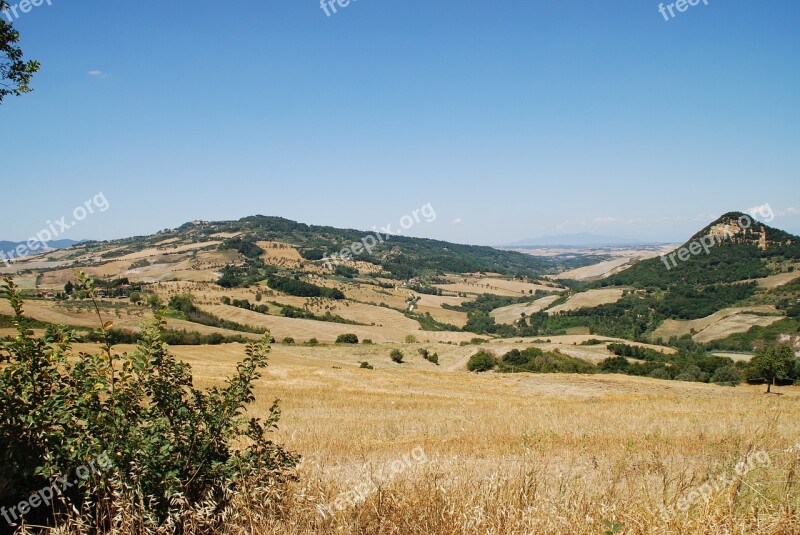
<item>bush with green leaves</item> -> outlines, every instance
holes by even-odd
[[[535,347],[530,347],[523,350],[514,349],[505,354],[500,360],[499,371],[504,372],[560,373],[575,373],[588,374],[597,372],[597,367],[585,361],[562,353],[557,350],[550,352],[545,352]]]
[[[390,353],[390,357],[392,361],[399,364],[403,364],[404,362],[404,354],[398,349],[393,349]]]
[[[704,372],[696,365],[687,365],[681,369],[679,373],[675,377],[675,381],[696,382],[706,382],[708,379],[708,374]]]
[[[738,386],[742,381],[742,376],[736,368],[735,366],[725,366],[717,369],[711,378],[710,382],[724,386]]]
[[[656,368],[647,375],[648,377],[656,379],[665,380],[672,380],[672,376],[666,368]]]
[[[356,334],[342,334],[337,337],[336,342],[338,344],[358,344],[359,340]]]
[[[771,393],[771,388],[777,384],[777,381],[789,379],[790,375],[794,368],[796,361],[794,348],[786,344],[769,344],[757,349],[755,355],[750,362],[748,379],[752,382],[761,381],[767,383],[767,393]]]
[[[112,461],[110,468],[66,488],[53,505],[33,509],[25,518],[30,524],[53,525],[78,522],[82,532],[117,530],[125,512],[131,513],[123,531],[150,532],[158,527],[184,533],[190,523],[193,529],[211,533],[222,525],[226,508],[237,495],[257,487],[267,493],[291,479],[299,459],[267,438],[281,416],[277,401],[272,404],[264,421],[248,416],[246,406],[254,401],[253,386],[267,362],[269,336],[246,347],[246,356],[223,385],[204,390],[194,388],[191,368],[171,355],[160,334],[161,321],[144,325],[137,350],[119,356],[108,339],[97,354],[75,353],[71,347],[76,335],[66,328],[51,330],[47,337],[37,338],[28,326],[19,292],[11,279],[6,277],[0,290],[12,307],[17,334],[0,342],[0,505],[18,504],[60,477],[74,474],[90,460],[104,455]],[[83,276],[80,284],[92,296],[95,290],[91,280]],[[112,322],[103,322],[95,305],[103,334],[107,334]]]
[[[434,364],[438,365],[439,357],[437,353],[430,353],[429,349],[423,348],[419,348],[418,352],[424,359]]]
[[[467,364],[467,368],[469,371],[482,372],[488,371],[492,369],[496,366],[496,360],[494,355],[481,349],[480,351],[471,356]]]

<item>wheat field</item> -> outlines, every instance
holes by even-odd
[[[421,360],[413,345],[406,347],[408,365],[390,363],[387,347],[274,348],[269,368],[258,385],[253,413],[263,416],[274,398],[280,398],[283,415],[275,440],[303,456],[296,481],[283,491],[280,507],[266,509],[252,503],[234,511],[227,532],[288,534],[321,533],[417,534],[630,533],[799,533],[797,468],[800,461],[800,388],[779,388],[780,395],[766,396],[762,387],[743,386],[735,388],[610,375],[469,374],[463,371],[464,356],[475,348],[442,345],[439,368]],[[241,355],[241,347],[234,344],[217,348],[176,348],[176,354],[194,366],[199,385],[219,382]],[[375,370],[357,368],[360,359],[369,359]]]

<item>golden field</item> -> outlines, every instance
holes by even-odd
[[[606,521],[618,525],[617,533],[800,533],[797,471],[800,453],[800,390],[794,387],[778,388],[781,395],[765,396],[762,387],[726,387],[608,375],[469,374],[462,370],[465,359],[476,348],[439,345],[440,367],[434,366],[415,354],[419,344],[382,346],[274,347],[270,366],[257,387],[253,414],[265,414],[274,397],[282,400],[283,417],[275,440],[303,456],[297,480],[286,490],[278,517],[259,516],[257,505],[228,529],[232,533],[361,533],[438,534],[606,533]],[[175,353],[193,365],[199,384],[208,385],[218,382],[242,355],[242,347],[234,344],[217,348],[175,348]],[[331,505],[355,488],[364,494],[340,509]],[[387,358],[392,347],[403,348],[408,364],[396,365]],[[422,451],[429,462],[401,462],[414,451]],[[730,481],[709,493],[703,484],[721,477]],[[368,360],[376,369],[358,369],[359,360]],[[735,467],[744,461],[746,470],[738,478]]]

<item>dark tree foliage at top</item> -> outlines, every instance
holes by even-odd
[[[0,104],[7,95],[18,96],[31,91],[30,82],[31,78],[40,69],[40,62],[33,60],[25,61],[23,51],[17,46],[20,36],[11,24],[0,15]],[[4,0],[0,0],[0,12],[8,8],[8,4]]]

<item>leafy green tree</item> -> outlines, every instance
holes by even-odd
[[[777,380],[787,378],[794,367],[795,361],[795,356],[793,347],[786,345],[780,345],[770,344],[758,349],[755,356],[750,363],[751,378],[764,380],[768,384],[767,393],[771,393],[771,387],[775,385]]]
[[[607,373],[627,374],[629,372],[630,364],[626,358],[619,356],[614,357],[610,357],[602,361],[599,365],[602,372]]]
[[[156,310],[162,307],[163,303],[160,297],[156,294],[150,294],[147,299],[148,306],[154,310]]]
[[[359,341],[357,335],[353,334],[343,334],[338,336],[335,343],[340,344],[358,344]]]
[[[390,357],[392,361],[399,364],[403,364],[404,362],[404,354],[398,349],[393,349],[390,353]]]
[[[225,510],[233,497],[249,490],[254,483],[262,487],[282,484],[291,478],[298,459],[270,440],[267,433],[276,427],[281,412],[274,401],[264,422],[246,415],[247,406],[254,401],[253,388],[267,362],[269,334],[260,342],[248,344],[245,358],[224,384],[204,391],[194,387],[191,368],[170,354],[161,334],[162,321],[144,325],[137,351],[120,355],[114,352],[110,336],[111,321],[102,322],[95,298],[94,282],[83,276],[80,284],[94,302],[101,328],[96,332],[103,341],[100,353],[73,353],[74,333],[65,328],[49,330],[47,337],[37,338],[28,326],[19,292],[10,277],[5,279],[0,291],[13,308],[17,335],[0,343],[0,362],[5,362],[0,377],[0,504],[20,503],[59,478],[79,478],[59,492],[48,506],[20,512],[28,524],[81,526],[81,533],[121,532],[154,533],[216,532],[226,519]],[[135,511],[135,526],[118,517],[123,511]],[[202,527],[191,512],[203,510]],[[89,460],[96,460],[100,469],[86,470]]]
[[[742,380],[741,375],[734,365],[721,367],[716,370],[711,378],[711,382],[717,384],[724,386],[736,386],[740,384]]]
[[[493,369],[496,365],[496,360],[493,354],[483,350],[480,351],[471,356],[467,364],[468,371],[483,372]]]
[[[137,305],[142,302],[142,297],[140,292],[134,291],[132,293],[131,291],[129,298],[131,303],[135,305]]]
[[[22,50],[17,46],[20,36],[11,24],[0,15],[0,104],[7,95],[18,96],[31,91],[30,80],[40,67],[40,62],[33,60],[24,62]],[[9,7],[5,0],[0,0],[0,13]]]

